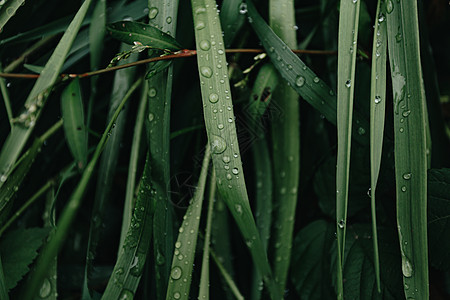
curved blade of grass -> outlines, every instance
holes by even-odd
[[[222,263],[220,258],[218,258],[214,251],[211,249],[209,249],[210,254],[219,270],[226,283],[227,283],[234,296],[237,300],[244,300],[244,298],[242,294],[239,290],[236,284],[233,280],[232,277]]]
[[[79,79],[75,77],[63,91],[61,97],[61,110],[66,140],[70,150],[77,164],[79,169],[83,169],[86,165],[88,153],[88,133],[85,124],[83,103]]]
[[[57,225],[57,229],[54,236],[48,243],[42,251],[37,260],[35,269],[30,275],[30,279],[23,291],[23,295],[21,299],[27,300],[31,299],[35,296],[37,289],[41,286],[42,282],[48,271],[49,266],[61,248],[63,244],[74,219],[83,199],[88,184],[94,172],[94,169],[100,157],[100,155],[108,139],[114,123],[119,115],[123,107],[131,96],[134,91],[138,88],[142,81],[140,79],[132,86],[120,104],[102,136],[102,137],[91,160],[87,165],[84,171],[79,183],[69,199],[67,204],[62,212]]]
[[[148,154],[144,168],[144,172],[141,181],[133,215],[127,235],[122,248],[120,250],[119,255],[105,291],[101,299],[109,300],[112,299],[133,299],[143,272],[152,236],[153,215],[155,211],[155,201],[156,195],[151,183],[150,175],[151,168]]]
[[[170,278],[168,283],[166,299],[188,299],[192,276],[192,272],[194,263],[196,246],[198,235],[202,205],[207,173],[211,156],[210,146],[207,145],[202,165],[202,167],[196,191],[183,219],[183,222],[179,229],[179,232],[175,247],[170,274]]]
[[[353,110],[353,101],[354,95],[357,40],[360,1],[341,1],[340,8],[338,46],[338,66],[337,95],[338,99],[337,106],[337,159],[336,182],[336,206],[337,250],[337,299],[343,299],[343,269],[345,242],[349,180],[351,141]]]
[[[333,124],[336,124],[337,104],[335,93],[296,55],[290,49],[270,28],[261,17],[258,13],[251,0],[247,1],[249,21],[255,31],[267,52],[272,62],[279,72],[283,79],[285,79],[298,94],[312,106],[325,116],[326,119]],[[354,124],[353,137],[358,142],[364,144],[368,144],[368,138],[365,134],[369,128],[368,121],[359,113],[355,111],[354,116],[355,121]]]
[[[381,292],[378,246],[376,214],[376,188],[380,170],[382,153],[383,139],[385,118],[386,94],[386,79],[387,37],[385,15],[385,6],[381,5],[381,1],[379,0],[377,6],[374,30],[372,57],[371,83],[370,106],[370,141],[371,171],[371,202],[374,262],[375,277],[376,279],[378,292]]]
[[[7,3],[1,7],[0,14],[0,34],[3,29],[5,25],[9,20],[12,16],[14,16],[17,10],[24,4],[25,0],[18,0],[14,1],[7,1]]]
[[[198,67],[200,79],[205,122],[209,142],[211,146],[212,158],[217,177],[218,192],[229,208],[251,253],[254,263],[258,268],[266,283],[273,299],[281,298],[280,291],[273,278],[269,263],[250,208],[240,155],[230,93],[230,88],[226,65],[226,59],[222,36],[222,32],[215,2],[211,0],[192,0],[192,4],[196,42]]]
[[[210,188],[208,205],[204,244],[203,253],[201,272],[200,282],[199,293],[198,299],[210,299],[209,292],[209,260],[210,252],[211,230],[212,226],[213,210],[215,198],[216,184],[216,178],[214,168],[210,179]]]
[[[144,23],[127,21],[123,21],[108,25],[107,29],[109,33],[112,37],[117,39],[124,43],[133,44],[137,42],[150,46],[154,48],[165,49],[172,51],[181,50],[182,46],[170,35],[153,26]]]
[[[86,297],[89,290],[89,278],[94,270],[92,265],[96,255],[98,242],[102,231],[101,224],[104,223],[104,211],[109,204],[110,196],[119,156],[120,149],[120,145],[123,139],[124,130],[126,125],[128,108],[126,106],[114,122],[114,129],[110,134],[108,142],[105,146],[100,161],[98,175],[99,180],[97,181],[89,231],[88,245],[86,251],[85,283],[83,292]],[[114,76],[113,87],[111,93],[107,122],[109,122],[114,115],[116,109],[133,83],[136,69],[132,68],[117,70]],[[135,55],[128,59],[131,62],[137,60],[137,56]],[[128,49],[128,45],[122,44],[121,50]],[[122,60],[119,64],[124,63]]]
[[[222,27],[224,31],[224,39],[225,47],[229,48],[231,44],[244,23],[245,22],[246,4],[239,0],[225,0],[222,4],[220,11],[220,19]]]
[[[131,223],[132,213],[133,213],[132,208],[134,199],[136,179],[136,175],[138,166],[139,151],[142,140],[141,138],[144,124],[144,120],[146,115],[148,84],[146,80],[142,86],[141,97],[135,124],[133,137],[130,154],[130,159],[128,172],[127,185],[123,211],[122,226],[119,245],[119,250],[122,249],[126,236],[126,234]]]
[[[11,168],[15,163],[29,137],[40,114],[52,87],[55,83],[59,75],[60,70],[75,38],[92,0],[86,0],[78,11],[76,15],[66,31],[46,65],[40,76],[36,82],[27,98],[25,105],[25,110],[18,119],[18,123],[13,128],[2,148],[0,155],[0,176],[8,176]],[[0,188],[5,181],[0,180]]]
[[[273,253],[274,257],[273,267],[275,279],[280,286],[281,290],[285,290],[291,256],[293,233],[298,193],[300,166],[300,122],[299,97],[295,90],[288,86],[286,82],[280,82],[275,91],[273,100],[283,113],[281,117],[271,121],[272,136],[274,187],[274,204],[276,202],[274,220],[274,235],[273,239],[274,245]],[[297,43],[295,25],[295,9],[293,0],[270,0],[269,5],[270,25],[274,31],[286,44],[290,49],[296,49]]]
[[[388,45],[394,101],[395,166],[397,207],[397,222],[402,260],[402,267],[405,298],[428,299],[429,295],[427,236],[427,172],[426,137],[427,125],[426,121],[425,96],[422,74],[420,54],[417,6],[417,2],[405,3],[386,0]]]
[[[170,119],[172,95],[173,67],[171,66],[154,74],[148,81],[147,99],[148,103],[148,116],[146,120],[147,136],[152,167],[152,183],[158,195],[156,204],[153,228],[154,242],[153,246],[154,250],[155,268],[157,299],[165,299],[171,267],[169,259],[173,256],[175,236],[173,214],[173,208],[170,195]],[[150,28],[158,28],[163,32],[175,36],[176,32],[178,1],[148,0]],[[170,61],[161,61],[149,65],[149,71],[147,75],[155,71],[156,66],[170,66]],[[173,38],[170,39],[176,42]]]

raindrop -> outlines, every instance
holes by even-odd
[[[222,153],[226,150],[227,146],[226,142],[222,137],[214,135],[212,135],[211,142],[211,149],[212,153],[218,154]]]
[[[398,32],[396,36],[395,35],[396,39],[397,42],[401,42],[402,40],[402,33],[400,32]]]
[[[219,130],[222,130],[224,127],[224,125],[222,124],[218,124],[217,126]]]
[[[402,127],[401,126],[399,130],[402,134],[404,132],[404,128]]]
[[[358,1],[356,0],[352,0],[353,3],[356,3]]]
[[[210,42],[207,40],[202,40],[201,42],[200,40],[200,45],[199,45],[202,50],[206,51],[210,49]]]
[[[196,9],[195,12],[197,14],[201,14],[206,12],[206,9],[204,7],[200,7]]]
[[[237,152],[236,154],[235,152],[233,155],[234,158],[237,158],[238,156]]]
[[[239,7],[239,13],[243,15],[247,13],[247,4],[245,3],[241,3]]]
[[[150,88],[148,92],[149,97],[155,97],[157,93],[157,92],[155,88]]]
[[[209,100],[211,103],[215,103],[218,102],[219,98],[219,96],[215,93],[211,93],[209,96]]]
[[[181,295],[179,292],[175,292],[173,295],[174,299],[180,299]]]
[[[402,272],[405,277],[411,277],[413,272],[413,268],[411,263],[409,259],[405,256],[402,256]]]
[[[6,182],[7,178],[8,177],[4,174],[3,173],[0,177],[0,181],[2,182]]]
[[[196,26],[195,28],[198,30],[200,30],[204,28],[205,28],[205,23],[203,21],[199,21]]]
[[[403,174],[403,179],[407,180],[411,179],[411,173],[407,173]]]
[[[230,180],[232,179],[232,175],[228,173],[226,176],[227,179]]]
[[[338,227],[341,229],[343,229],[345,226],[345,222],[342,218],[338,223]]]
[[[159,11],[158,10],[156,7],[152,7],[151,9],[150,7],[149,14],[149,19],[153,19],[157,16]]]
[[[171,24],[172,20],[172,19],[170,16],[166,18],[166,22],[169,24]]]
[[[171,273],[171,278],[175,280],[177,280],[182,277],[182,272],[181,268],[176,266],[177,267],[172,268]]]
[[[363,127],[359,127],[358,130],[358,134],[360,135],[364,135],[366,132],[364,128]]]
[[[293,28],[294,30],[298,30],[300,28],[296,25],[294,25]]]
[[[408,117],[410,115],[411,111],[409,110],[407,110],[402,113],[403,117]]]
[[[175,248],[180,248],[182,244],[180,243],[182,242],[177,241],[175,244]]]
[[[295,81],[296,86],[301,87],[305,84],[305,78],[302,76],[298,76],[296,79],[296,83]]]
[[[231,160],[229,156],[223,156],[223,157],[222,159],[224,163],[229,163]]]
[[[380,14],[378,18],[378,22],[381,23],[385,20],[385,18],[384,14]]]
[[[242,206],[238,204],[236,204],[235,207],[236,211],[238,214],[242,214]]]
[[[209,78],[212,76],[212,71],[210,67],[204,66],[200,68],[200,71],[203,76]]]
[[[319,83],[320,81],[321,80],[317,77],[316,77],[313,79],[314,83]]]
[[[402,192],[406,192],[407,190],[406,186],[402,186],[401,189]]]
[[[369,188],[367,192],[368,197],[371,198],[371,188]]]
[[[51,281],[50,283],[49,279],[45,278],[43,282],[39,291],[39,296],[42,298],[46,298],[50,296],[52,290]]]
[[[392,0],[388,0],[386,4],[386,9],[387,13],[390,13],[388,14],[392,13],[393,9],[394,9],[394,5]]]
[[[221,48],[220,50],[219,48],[218,53],[220,55],[224,54],[224,52]]]
[[[228,122],[231,123],[233,122],[233,119],[232,118],[228,118]]]
[[[148,118],[149,122],[152,122],[154,119],[154,114],[153,113],[149,113]]]
[[[381,101],[381,97],[379,96],[375,96],[375,101],[374,99],[375,104],[379,104]]]
[[[120,295],[119,298],[119,300],[130,300],[134,298],[134,293],[131,291],[127,289],[123,289],[123,290]]]
[[[349,88],[351,87],[351,80],[350,79],[346,81],[345,84],[346,87]]]
[[[239,172],[238,168],[234,168],[233,167],[232,172],[234,175],[238,175],[239,173]]]

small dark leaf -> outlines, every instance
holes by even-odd
[[[25,229],[21,228],[16,230],[8,232],[0,241],[0,252],[2,259],[3,269],[5,276],[5,281],[6,288],[10,290],[15,287],[22,278],[29,270],[29,266],[33,261],[37,255],[37,251],[42,245],[49,231],[49,228],[33,228]]]
[[[172,61],[170,60],[161,60],[163,61],[158,61],[154,63],[149,64],[147,73],[145,79],[148,79],[160,72],[164,70],[170,66]]]

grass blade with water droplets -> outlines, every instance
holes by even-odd
[[[351,142],[353,111],[353,101],[354,95],[357,40],[360,1],[341,1],[340,8],[339,25],[338,52],[337,109],[337,159],[336,182],[336,206],[337,250],[337,299],[344,299],[343,288],[343,270],[347,213],[350,160]]]
[[[251,0],[247,1],[249,21],[259,38],[276,68],[280,74],[303,99],[325,116],[326,120],[336,125],[337,105],[335,93],[296,55],[287,46],[270,28],[261,17],[258,13]],[[368,144],[368,138],[365,134],[369,127],[368,121],[361,114],[356,111],[354,114],[354,123],[353,138],[363,144]]]
[[[17,0],[13,1],[7,1],[7,3],[2,5],[0,12],[0,33],[2,32],[5,25],[8,22],[12,16],[14,16],[19,7],[25,4],[25,0]]]
[[[300,170],[300,121],[299,96],[285,81],[281,82],[274,91],[273,101],[283,113],[280,118],[275,118],[271,120],[273,160],[274,197],[273,202],[276,204],[274,218],[273,254],[274,258],[273,267],[275,279],[283,292],[286,286],[291,255],[295,215],[296,211]],[[278,36],[292,49],[296,48],[297,44],[295,25],[294,0],[270,0],[269,5],[270,25]]]
[[[168,34],[160,30],[153,26],[148,24],[128,21],[122,21],[107,26],[107,30],[112,37],[117,39],[122,42],[127,43],[133,45],[135,41],[147,46],[151,46],[153,48],[166,49],[172,51],[182,50],[182,46],[172,37]]]
[[[406,3],[389,0],[386,3],[388,45],[393,92],[395,167],[397,207],[397,221],[402,263],[405,298],[428,299],[429,295],[427,232],[427,160],[426,133],[427,129],[425,95],[420,56],[418,21],[417,2]]]
[[[370,105],[370,145],[371,167],[371,200],[372,222],[374,257],[374,266],[378,292],[381,292],[379,258],[376,215],[376,188],[380,170],[381,162],[383,141],[385,118],[386,94],[386,79],[387,39],[385,15],[385,6],[381,5],[381,1],[379,0],[377,6],[374,30],[372,57],[371,84]]]
[[[66,139],[69,148],[77,164],[79,169],[83,169],[86,165],[88,152],[88,140],[87,129],[85,124],[84,111],[80,83],[78,78],[75,78],[63,91],[61,97],[61,111]]]
[[[227,71],[227,67],[221,28],[215,1],[211,0],[192,0],[198,67],[200,79],[205,122],[208,138],[211,148],[212,158],[217,178],[218,192],[229,208],[251,253],[254,263],[258,268],[265,281],[273,299],[281,298],[280,291],[273,278],[270,266],[257,229],[250,207],[245,183],[237,136]]]
[[[229,47],[235,38],[237,34],[242,27],[245,21],[246,5],[242,0],[226,0],[225,2],[224,0],[220,9],[220,18],[221,22],[224,32],[224,39],[225,47]]]
[[[157,299],[165,299],[170,272],[171,264],[170,258],[172,257],[175,238],[173,208],[170,196],[170,121],[172,94],[173,67],[169,66],[155,74],[148,80],[147,100],[148,104],[148,116],[146,120],[147,138],[152,168],[151,173],[152,185],[158,195],[156,204],[153,228],[154,244],[153,244],[155,264],[156,290]],[[178,1],[149,0],[148,4],[149,10],[149,24],[168,34],[175,36],[176,32]],[[149,65],[147,77],[159,66],[167,67],[171,61],[161,61]]]
[[[15,125],[7,139],[3,145],[0,155],[0,176],[7,176],[11,168],[15,163],[20,153],[28,139],[40,114],[53,85],[55,84],[66,57],[76,36],[92,0],[86,0],[78,11],[76,15],[63,36],[52,55],[46,64],[44,69],[27,98],[25,105],[25,110],[18,118],[19,123]],[[30,108],[36,106],[36,110],[30,111]],[[0,181],[0,188],[5,181]]]
[[[167,290],[166,300],[175,299],[188,299],[192,276],[192,272],[194,264],[196,245],[199,232],[199,226],[207,174],[209,164],[211,157],[210,146],[208,145],[205,152],[200,175],[197,187],[195,193],[183,219],[182,225],[180,226],[172,261],[172,265]]]

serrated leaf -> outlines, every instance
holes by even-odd
[[[1,254],[6,283],[6,289],[13,289],[22,278],[29,270],[29,266],[33,261],[37,255],[37,251],[43,243],[49,231],[47,228],[31,228],[27,229],[22,228],[8,232],[2,239],[0,243],[0,252]]]
[[[130,44],[134,44],[134,42],[139,42],[144,45],[152,47],[152,48],[165,49],[172,51],[181,50],[182,47],[174,38],[153,26],[144,23],[127,21],[123,21],[108,25],[107,30],[112,37],[117,39],[125,43]]]
[[[401,260],[398,246],[398,240],[395,233],[395,230],[386,228],[378,228],[378,236],[380,260],[382,262],[380,271],[381,287],[381,293],[377,293],[377,287],[373,262],[373,251],[372,230],[370,224],[357,224],[347,228],[345,255],[344,256],[343,277],[345,282],[344,287],[344,299],[360,300],[379,299],[388,300],[403,299],[401,264]],[[332,270],[336,273],[336,257],[332,254]],[[331,250],[335,251],[336,242]]]
[[[84,168],[87,162],[88,146],[88,142],[87,129],[85,125],[83,104],[79,80],[80,79],[76,78],[63,90],[61,97],[61,109],[65,134],[69,148],[80,169]]]
[[[292,256],[291,272],[292,282],[300,298],[311,300],[316,299],[320,300],[325,299],[334,299],[335,296],[329,284],[331,280],[330,273],[330,255],[329,250],[334,240],[334,225],[324,220],[317,220],[304,227],[297,235],[294,241]]]
[[[450,256],[448,255],[450,251],[450,187],[450,169],[433,169],[428,171],[428,200],[429,198],[428,223],[430,262],[436,268],[442,270],[450,270]]]

